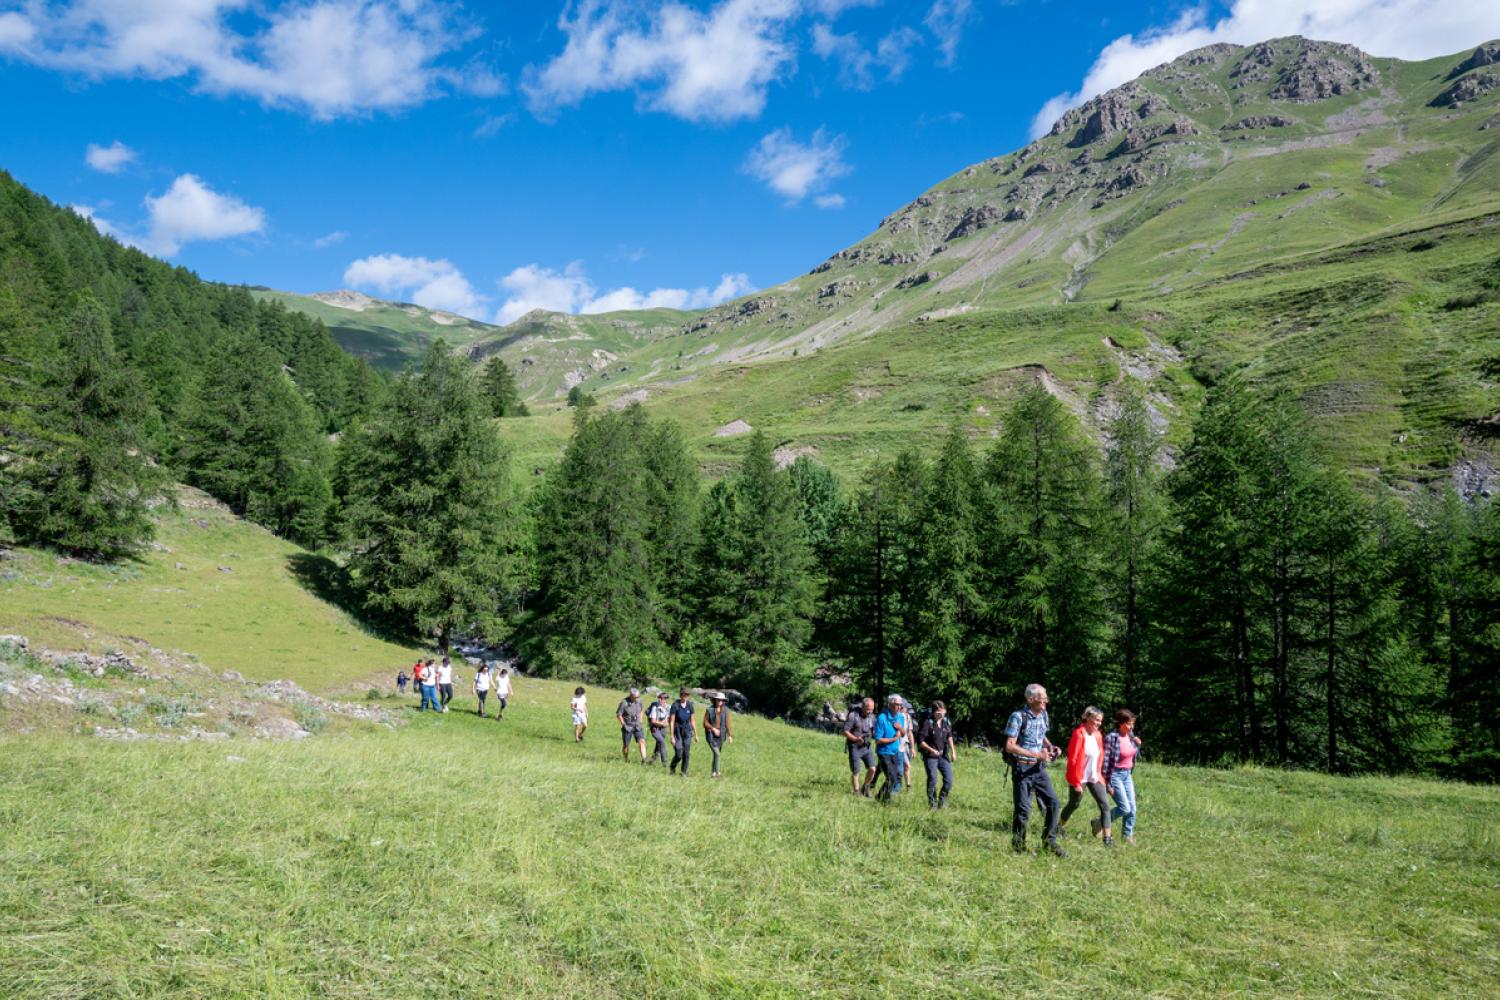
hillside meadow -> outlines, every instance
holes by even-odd
[[[590,691],[595,729],[574,745],[565,712],[571,684],[523,679],[504,723],[475,717],[462,697],[447,716],[418,715],[408,698],[406,727],[341,731],[298,742],[119,744],[79,737],[0,738],[9,776],[0,793],[6,836],[0,852],[0,994],[19,997],[385,996],[1079,996],[1489,996],[1500,962],[1500,790],[1430,781],[1166,767],[1142,763],[1137,847],[1105,851],[1076,820],[1067,861],[1008,851],[1009,789],[993,754],[962,750],[950,809],[931,814],[920,787],[889,806],[851,796],[837,738],[753,717],[739,718],[721,781],[708,780],[705,756],[686,780],[620,760],[613,692]]]

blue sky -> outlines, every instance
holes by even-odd
[[[1491,0],[1455,0],[1439,8],[1413,0],[1234,0],[1226,3],[954,0],[687,0],[669,5],[606,0],[579,3],[439,4],[402,0],[75,0],[0,2],[0,88],[8,109],[0,166],[36,190],[91,215],[101,228],[210,278],[305,292],[350,287],[502,321],[536,306],[576,311],[656,304],[698,307],[791,277],[870,232],[884,215],[967,164],[1017,148],[1067,106],[1209,40],[1248,41],[1295,32],[1356,43],[1377,54],[1417,58],[1455,51],[1500,34],[1500,5]]]

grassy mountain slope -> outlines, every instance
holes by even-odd
[[[234,670],[253,680],[292,679],[319,691],[411,663],[417,651],[370,635],[355,617],[339,609],[338,576],[329,562],[238,518],[197,490],[183,489],[179,510],[158,512],[156,543],[139,561],[103,566],[64,558],[43,550],[11,550],[0,565],[0,633],[24,635],[38,645],[60,649],[84,648],[96,651],[137,642],[190,655],[215,670]]]
[[[1112,411],[1112,390],[1123,376],[1146,381],[1159,417],[1174,425],[1192,411],[1204,383],[1230,365],[1244,365],[1297,391],[1341,461],[1400,480],[1452,475],[1466,488],[1494,486],[1494,440],[1485,435],[1500,398],[1480,362],[1494,350],[1500,314],[1500,86],[1489,86],[1500,45],[1418,63],[1373,58],[1348,47],[1292,38],[1250,47],[1215,46],[1180,58],[1063,116],[1052,133],[1022,150],[964,169],[889,216],[875,233],[794,280],[688,318],[672,336],[657,331],[633,348],[623,343],[607,365],[589,366],[537,340],[529,348],[530,365],[564,369],[607,402],[638,400],[685,423],[711,469],[736,450],[736,440],[713,437],[715,429],[737,418],[768,429],[789,449],[816,449],[832,464],[852,470],[910,440],[931,440],[956,418],[983,436],[1011,386],[1039,378],[1097,427]],[[505,429],[529,465],[541,464],[567,434],[566,417],[544,411],[539,419]],[[517,344],[489,338],[470,348],[520,361]],[[1454,106],[1444,96],[1456,86],[1465,97]]]
[[[457,348],[494,334],[499,328],[454,314],[406,303],[387,302],[349,291],[304,295],[253,287],[250,292],[258,299],[274,301],[322,320],[335,340],[348,352],[388,371],[399,371],[439,337]]]

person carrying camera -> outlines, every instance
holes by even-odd
[[[1042,805],[1045,824],[1045,849],[1059,857],[1068,856],[1057,838],[1059,802],[1045,766],[1063,752],[1047,738],[1050,721],[1047,713],[1048,695],[1043,685],[1032,683],[1025,688],[1026,707],[1012,713],[1006,725],[1005,757],[1011,768],[1013,795],[1012,847],[1019,853],[1026,853],[1027,826],[1033,797]]]

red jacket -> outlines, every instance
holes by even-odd
[[[1082,785],[1085,756],[1085,739],[1092,739],[1098,743],[1098,759],[1102,778],[1102,770],[1104,750],[1102,731],[1097,730],[1090,736],[1081,724],[1075,729],[1070,737],[1065,778],[1070,787],[1078,788]]]

